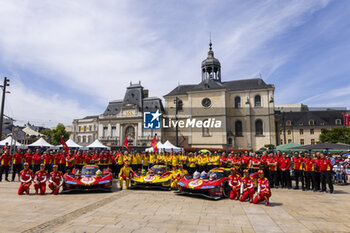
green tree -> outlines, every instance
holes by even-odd
[[[267,144],[263,146],[269,150],[267,151],[272,151],[276,148],[275,145],[271,144]]]
[[[339,128],[335,128],[331,130],[326,129],[322,129],[321,132],[319,139],[320,142],[322,143],[326,142],[335,143],[341,142],[339,143],[345,143],[350,144],[350,128],[348,127],[344,128],[340,127]],[[344,139],[345,136],[345,141]]]
[[[70,133],[65,130],[65,126],[61,123],[59,123],[56,127],[55,129],[46,129],[39,132],[47,136],[48,140],[48,142],[54,145],[58,145],[62,143],[61,142],[60,137],[61,137],[66,141],[69,139]]]

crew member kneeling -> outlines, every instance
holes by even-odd
[[[24,164],[24,169],[20,172],[19,179],[21,183],[18,191],[18,195],[22,195],[25,191],[28,196],[29,194],[29,190],[32,180],[33,176],[32,172],[29,168],[29,164],[27,162],[25,163]]]
[[[259,176],[258,183],[258,190],[256,195],[253,201],[254,204],[257,204],[263,201],[265,201],[265,206],[268,206],[269,204],[269,199],[271,196],[271,194],[270,185],[268,180],[265,176],[264,178],[264,174],[263,170],[259,170],[258,172]]]
[[[119,176],[120,178],[119,177],[120,184],[120,188],[122,191],[123,185],[123,180],[125,180],[126,184],[126,189],[128,189],[129,185],[130,179],[133,175],[133,171],[131,167],[129,167],[129,165],[126,161],[123,168],[121,168]]]
[[[58,167],[59,166],[55,165],[53,167],[53,172],[50,173],[49,185],[48,185],[52,192],[51,194],[57,195],[59,192],[59,190],[63,183],[63,177],[62,172],[58,171]]]
[[[46,182],[48,177],[48,173],[49,172],[45,171],[45,164],[41,164],[40,166],[40,170],[36,172],[34,178],[34,183],[35,193],[37,196],[39,189],[40,191],[40,195],[44,195],[46,190]]]
[[[242,202],[248,199],[250,203],[252,203],[254,194],[255,193],[254,188],[254,180],[253,178],[249,176],[249,172],[248,169],[244,169],[243,173],[244,175],[245,176],[241,179],[240,196],[240,201]]]
[[[233,200],[233,199],[238,200],[239,198],[240,189],[241,183],[241,178],[240,174],[236,171],[235,167],[232,167],[231,169],[231,173],[228,179],[229,181],[229,185],[232,189],[230,193],[230,199]]]

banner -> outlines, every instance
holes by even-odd
[[[344,113],[344,126],[349,126],[350,125],[349,118],[349,113]]]
[[[63,147],[66,152],[67,157],[69,154],[69,149],[67,145],[63,139],[62,136],[60,137],[61,143]]]
[[[126,147],[126,150],[129,151],[129,146],[128,141],[126,136],[123,146]]]
[[[154,153],[157,153],[157,141],[156,136],[158,135],[155,135],[152,141],[152,147],[154,151]]]

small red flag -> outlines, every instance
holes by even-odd
[[[69,149],[67,145],[63,139],[64,138],[60,137],[61,141],[61,143],[63,147],[66,152],[66,155],[69,155]]]
[[[129,146],[128,141],[126,136],[123,146],[126,147],[126,150],[129,151]]]
[[[156,133],[152,141],[152,147],[154,151],[155,154],[157,151],[157,142],[156,135],[157,137]]]
[[[349,113],[344,113],[344,126],[349,126],[350,125],[349,118]]]

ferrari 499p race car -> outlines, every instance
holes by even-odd
[[[178,185],[178,192],[176,193],[183,194],[198,195],[207,197],[215,200],[230,196],[229,195],[232,188],[228,185],[228,177],[230,173],[230,169],[226,168],[212,168],[205,177],[194,177],[190,175],[183,177],[180,181]]]
[[[100,171],[98,166],[92,165],[87,165],[82,168],[81,172],[77,170],[72,173],[68,173],[64,174],[63,191],[84,190],[95,190],[110,191],[112,190],[113,178],[112,174],[109,169],[106,169],[102,172]]]
[[[150,188],[154,187],[155,188],[161,188],[171,190],[171,183],[174,178],[174,172],[172,171],[168,171],[166,166],[162,165],[155,165],[146,173],[135,173],[132,179],[131,180],[131,188],[139,187]]]

